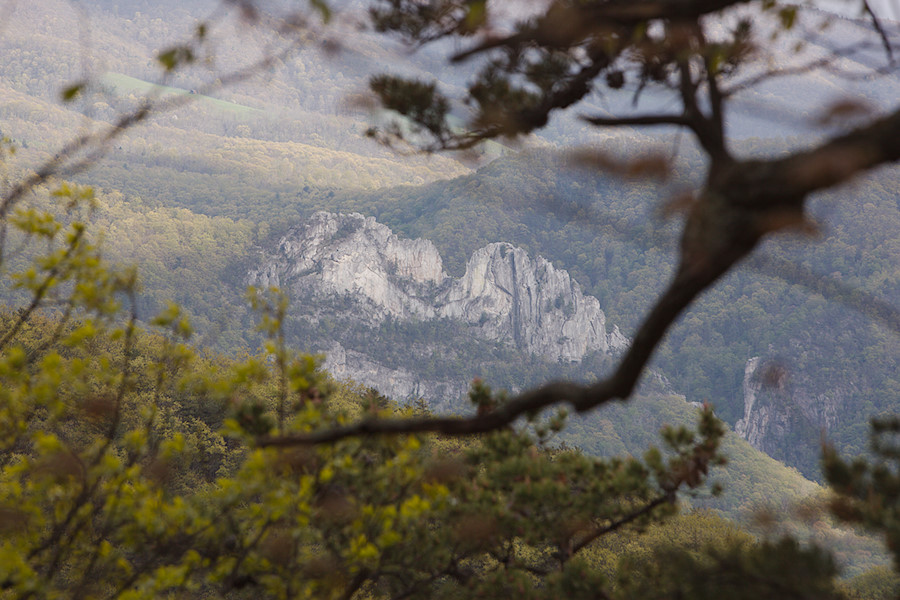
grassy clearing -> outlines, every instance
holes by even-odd
[[[104,84],[114,89],[118,95],[158,93],[164,95],[190,95],[191,91],[179,88],[157,84],[119,73],[107,73],[101,78]],[[262,113],[261,110],[196,93],[197,101],[225,112],[246,116]]]

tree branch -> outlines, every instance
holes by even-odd
[[[537,412],[552,405],[567,403],[580,413],[616,399],[626,399],[632,392],[647,363],[668,329],[687,306],[702,292],[754,249],[763,236],[774,231],[765,221],[784,210],[802,212],[804,200],[809,193],[844,181],[860,171],[900,158],[900,115],[899,111],[865,127],[828,141],[816,148],[774,161],[750,161],[712,167],[705,191],[688,216],[682,236],[680,261],[676,275],[644,320],[613,374],[592,384],[553,382],[525,392],[486,414],[463,417],[430,417],[407,419],[367,419],[354,424],[314,432],[259,438],[258,446],[270,447],[331,443],[345,438],[379,434],[441,433],[449,435],[472,435],[504,428],[523,415]]]
[[[718,75],[712,61],[702,27],[698,22],[694,22],[692,26],[695,34],[703,49],[703,61],[711,111],[711,115],[706,120],[710,130],[710,135],[722,153],[728,155],[725,139],[724,98],[717,79]]]
[[[597,18],[612,19],[624,21],[695,19],[708,14],[721,11],[729,7],[747,3],[751,0],[645,0],[641,1],[625,0],[613,0],[608,2],[598,3],[592,3],[586,11]]]
[[[632,28],[641,23],[658,20],[695,20],[704,15],[720,11],[728,7],[746,3],[751,0],[614,0],[606,2],[574,3],[568,6],[561,3],[551,3],[549,8],[533,27],[510,36],[498,38],[486,38],[477,45],[452,56],[451,62],[459,62],[489,50],[502,47],[510,48],[532,43],[554,47],[570,47],[599,30],[607,31],[611,28]]]
[[[734,209],[749,210],[761,217],[792,211],[802,212],[805,199],[811,193],[836,186],[876,167],[900,159],[900,107],[894,112],[873,121],[869,124],[828,140],[811,149],[799,151],[783,158],[772,160],[750,160],[737,163],[710,176],[717,181],[711,183],[721,194],[726,195],[728,204]],[[761,227],[765,227],[765,223],[756,223]]]
[[[873,25],[877,32],[881,40],[889,60],[892,64],[894,61],[893,50],[889,39],[885,31],[881,22],[874,11],[872,9],[869,0],[862,0],[864,10],[870,17]]]
[[[676,60],[679,76],[679,92],[684,108],[684,118],[688,127],[695,135],[699,143],[707,153],[714,165],[731,161],[731,158],[724,145],[723,130],[722,124],[716,121],[715,107],[711,118],[705,115],[699,105],[697,98],[697,85],[691,73],[691,66],[688,58],[683,57]],[[699,26],[693,23],[690,27],[694,36],[698,35]],[[710,87],[710,95],[718,92],[717,88]]]
[[[753,250],[764,236],[778,229],[772,223],[785,214],[802,216],[806,196],[815,191],[831,187],[875,166],[900,159],[900,110],[868,125],[822,143],[818,147],[775,160],[734,161],[723,146],[721,131],[716,136],[715,123],[700,110],[688,60],[678,60],[680,75],[680,90],[685,110],[683,115],[648,115],[619,119],[585,118],[594,125],[644,125],[673,124],[691,127],[712,160],[706,184],[687,217],[681,239],[680,259],[676,275],[646,317],[611,377],[589,384],[554,382],[526,391],[487,413],[466,417],[426,417],[407,419],[366,419],[355,424],[312,432],[259,438],[258,446],[271,447],[329,443],[351,437],[380,434],[441,433],[449,435],[473,435],[506,427],[520,417],[565,402],[581,413],[613,400],[628,398],[656,348],[674,321],[694,299]],[[891,306],[883,317],[896,328],[895,311]],[[719,94],[714,81],[707,80],[713,95]]]
[[[599,527],[588,534],[573,546],[571,553],[573,555],[581,550],[603,535],[613,532],[630,523],[635,521],[641,517],[650,513],[658,507],[664,504],[670,504],[675,501],[673,494],[666,494],[655,499],[640,509],[627,515],[626,516],[603,527]]]
[[[596,126],[606,127],[635,126],[672,125],[686,127],[690,127],[690,122],[684,115],[664,114],[656,115],[642,115],[630,117],[594,117],[582,116],[581,119],[586,122]]]

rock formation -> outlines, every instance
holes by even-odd
[[[760,357],[753,357],[746,362],[743,384],[744,415],[735,425],[735,432],[749,442],[753,447],[790,464],[791,454],[817,452],[818,448],[797,448],[793,441],[799,439],[809,439],[809,433],[824,435],[836,425],[839,406],[842,402],[842,390],[832,390],[827,394],[813,394],[808,390],[812,387],[798,378],[791,368],[779,360],[764,360]]]
[[[292,299],[292,318],[308,320],[338,319],[348,327],[378,328],[387,323],[413,323],[449,321],[465,325],[470,336],[510,346],[550,362],[576,363],[589,353],[609,354],[624,348],[628,342],[615,326],[608,330],[606,318],[596,298],[585,296],[566,271],[558,269],[541,257],[532,260],[524,250],[507,243],[493,243],[473,253],[461,278],[452,278],[444,272],[441,258],[433,243],[427,240],[402,240],[370,216],[320,212],[287,232],[274,249],[264,250],[258,267],[248,274],[248,283],[261,287],[280,286]],[[340,338],[321,345],[329,355],[326,366],[336,374],[352,377],[394,397],[459,392],[450,382],[417,380],[414,365],[385,366],[378,357],[345,348]]]
[[[275,251],[266,253],[260,267],[249,274],[249,284],[261,287],[273,286],[302,295],[311,292],[319,296],[331,294],[355,296],[369,311],[360,317],[374,322],[389,316],[400,318],[434,318],[435,312],[428,298],[419,298],[423,294],[432,293],[447,277],[442,270],[442,260],[434,244],[427,240],[400,240],[389,228],[359,214],[340,215],[320,211],[302,225],[292,228],[280,241]]]
[[[496,340],[510,340],[519,348],[551,359],[578,361],[589,351],[607,352],[624,348],[627,342],[616,326],[607,334],[605,316],[596,298],[583,295],[579,285],[571,280],[566,271],[557,269],[542,257],[532,261],[524,250],[505,243],[495,243],[476,251],[468,262],[464,276],[453,282],[449,289],[437,298],[439,315],[478,325],[484,337]]]

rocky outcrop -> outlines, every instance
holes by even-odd
[[[271,251],[264,253],[259,267],[248,274],[250,285],[280,287],[296,298],[310,299],[309,304],[335,295],[351,301],[346,314],[373,327],[389,318],[401,321],[447,319],[466,322],[477,336],[510,344],[523,351],[554,361],[580,361],[589,351],[607,353],[624,348],[628,341],[615,326],[608,332],[606,318],[596,299],[585,295],[569,275],[542,258],[531,259],[524,250],[505,243],[492,244],[475,252],[468,262],[465,274],[457,280],[444,274],[441,257],[430,240],[401,240],[385,226],[361,215],[319,212],[306,222],[290,230]],[[298,310],[310,310],[304,304]]]
[[[525,251],[506,243],[495,243],[476,251],[468,262],[464,276],[454,281],[448,290],[437,298],[437,311],[441,316],[462,320],[478,327],[485,337],[496,340],[510,340],[519,348],[553,359],[577,361],[590,351],[608,352],[624,348],[628,341],[615,326],[610,333],[606,329],[606,318],[596,298],[584,295],[577,283],[573,282],[566,271],[558,269],[541,257],[532,261]]]
[[[791,368],[779,360],[764,360],[760,357],[753,357],[746,362],[743,383],[744,414],[735,425],[735,432],[746,440],[754,447],[778,459],[791,463],[789,454],[803,450],[795,447],[794,440],[809,439],[809,434],[825,434],[836,425],[843,395],[841,390],[835,389],[827,393],[810,393],[811,386],[797,377]]]
[[[388,397],[398,399],[411,399],[426,398],[433,410],[452,410],[456,408],[452,402],[464,396],[467,391],[467,382],[457,381],[436,380],[424,377],[410,369],[400,368],[390,368],[375,361],[372,357],[360,352],[346,349],[339,343],[335,343],[327,352],[323,368],[339,380],[352,379],[378,389],[378,391]]]
[[[749,442],[754,447],[760,450],[764,443],[766,432],[771,429],[775,420],[769,407],[757,407],[757,397],[761,389],[759,378],[753,378],[760,363],[760,357],[752,357],[746,363],[742,387],[744,406],[743,417],[736,422],[734,429],[737,434]]]
[[[389,316],[397,318],[434,318],[435,314],[431,296],[446,277],[442,269],[442,260],[435,246],[428,240],[401,240],[385,226],[359,214],[342,215],[320,212],[303,224],[290,230],[273,251],[265,253],[260,267],[249,274],[249,284],[261,287],[275,286],[302,297],[311,294],[319,296],[334,294],[354,296],[365,310],[359,317],[374,322]]]

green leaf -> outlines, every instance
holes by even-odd
[[[467,7],[467,12],[465,18],[463,30],[467,32],[474,32],[486,24],[487,20],[487,12],[485,0],[476,0],[469,3]]]
[[[323,22],[327,23],[330,21],[332,14],[331,10],[326,0],[310,0],[310,3],[313,9],[315,9],[322,16]]]
[[[182,64],[188,64],[194,61],[195,57],[191,48],[186,46],[176,46],[162,52],[157,56],[157,60],[164,68],[168,72],[172,71]]]
[[[86,83],[83,81],[79,81],[63,89],[61,93],[61,98],[63,102],[70,102],[74,100],[84,89],[86,87]]]
[[[797,8],[794,6],[789,6],[782,8],[779,12],[779,18],[784,29],[789,30],[793,27],[796,21],[797,13]]]

